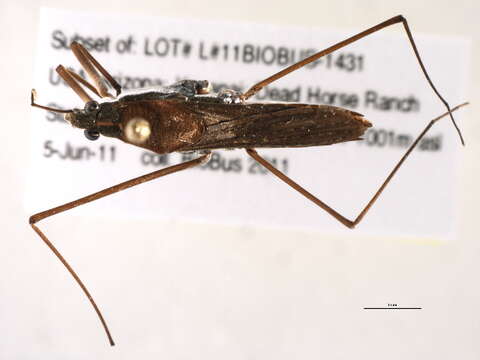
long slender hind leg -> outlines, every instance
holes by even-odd
[[[94,308],[100,320],[108,338],[110,345],[114,346],[114,342],[103,316],[90,293],[77,274],[61,254],[43,233],[35,224],[41,220],[46,218],[107,196],[137,185],[153,180],[157,178],[177,172],[199,165],[208,161],[210,157],[210,153],[200,156],[199,158],[156,171],[124,182],[89,195],[79,199],[48,210],[36,214],[30,217],[29,222],[33,229],[54,253],[67,269],[81,288]]]
[[[291,179],[268,162],[263,158],[253,149],[246,149],[247,153],[281,180],[283,181],[331,215],[345,226],[352,228],[356,226],[363,218],[379,197],[390,181],[394,176],[405,160],[423,137],[434,124],[436,122],[450,113],[451,112],[446,112],[438,117],[430,121],[430,122],[413,143],[402,157],[370,200],[364,208],[353,221],[348,219],[326,204]],[[452,112],[469,103],[464,103],[451,109]]]
[[[318,52],[294,64],[271,76],[261,81],[253,86],[242,95],[243,100],[245,100],[257,93],[264,87],[290,73],[322,57],[361,39],[382,29],[398,23],[402,23],[406,32],[416,58],[426,79],[435,93],[445,106],[449,112],[450,117],[460,137],[462,144],[464,144],[464,141],[461,132],[454,119],[449,105],[446,100],[442,97],[434,85],[427,72],[419,53],[406,19],[402,15],[398,15],[342,41],[336,44]]]

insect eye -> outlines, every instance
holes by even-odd
[[[90,113],[97,111],[99,107],[99,104],[95,101],[90,101],[86,103],[84,108],[85,112]]]
[[[94,130],[84,130],[84,134],[87,139],[92,141],[96,140],[100,137],[100,133],[98,131]]]

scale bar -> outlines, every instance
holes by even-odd
[[[373,310],[377,309],[384,310],[401,310],[403,309],[408,310],[412,310],[423,309],[420,307],[365,307],[362,309]]]

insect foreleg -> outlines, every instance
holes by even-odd
[[[434,85],[428,74],[421,58],[415,42],[406,19],[402,15],[398,15],[357,34],[306,58],[261,81],[253,86],[242,95],[243,99],[245,100],[257,93],[264,87],[290,73],[322,57],[361,39],[367,36],[387,27],[398,23],[402,23],[405,30],[414,53],[424,75],[434,92],[445,106],[449,112],[450,117],[460,137],[462,144],[464,144],[463,136],[454,119],[449,105],[445,99],[440,94]]]
[[[69,70],[70,69],[65,69],[67,72],[79,82],[93,92],[99,97],[103,97],[101,95],[95,87],[87,81],[73,71]],[[61,75],[59,71],[59,69],[63,68],[63,66],[59,65],[61,66],[57,67],[57,72]]]
[[[120,85],[106,69],[78,42],[72,42],[70,47],[76,57],[82,66],[94,82],[98,91],[102,97],[111,97],[105,84],[103,80],[96,70],[98,70],[104,77],[107,80],[108,84],[114,88],[116,92],[116,96],[120,95],[122,89]]]
[[[89,102],[93,100],[88,93],[84,90],[80,84],[81,84],[72,72],[71,72],[66,69],[61,65],[59,65],[56,69],[57,72],[62,78],[70,87],[85,103]],[[97,93],[97,91],[94,92]]]
[[[344,225],[350,228],[353,228],[360,223],[363,218],[376,201],[403,163],[423,137],[434,124],[434,123],[451,113],[449,111],[432,120],[428,124],[405,153],[370,200],[353,221],[348,219],[326,204],[284,174],[263,158],[253,149],[246,149],[247,153],[281,180],[296,190],[301,194],[327,212]],[[455,111],[461,107],[466,105],[469,103],[464,103],[451,109],[451,112]]]
[[[88,290],[74,270],[50,241],[35,224],[39,221],[46,218],[107,196],[137,185],[150,181],[163,176],[177,172],[199,165],[208,161],[211,155],[209,152],[196,159],[155,171],[151,173],[129,180],[76,200],[48,210],[36,214],[30,217],[29,222],[33,229],[54,253],[67,269],[81,288],[94,308],[100,320],[109,340],[111,346],[113,346],[114,342],[107,325],[102,314]]]

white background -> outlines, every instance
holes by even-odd
[[[391,238],[330,237],[318,232],[276,230],[263,228],[202,225],[178,221],[140,220],[130,221],[65,214],[42,223],[44,229],[78,271],[104,311],[118,346],[109,348],[98,322],[86,300],[65,270],[29,228],[23,202],[28,166],[30,137],[28,95],[31,86],[39,3],[16,2],[0,5],[3,91],[0,97],[3,111],[1,196],[2,204],[0,307],[0,355],[1,359],[66,358],[80,359],[91,358],[219,358],[249,359],[272,357],[285,359],[298,358],[399,358],[476,359],[480,356],[477,273],[480,253],[476,225],[479,142],[477,138],[478,70],[473,66],[468,100],[473,103],[461,124],[467,143],[461,154],[458,207],[460,232],[457,241],[444,242],[408,241]],[[85,1],[68,7],[85,10],[129,12],[265,23],[362,29],[399,13],[407,17],[414,33],[469,36],[474,40],[472,64],[478,63],[479,27],[476,19],[480,6],[467,2],[446,3],[406,2],[396,5],[379,2],[296,2],[297,8],[273,3],[177,2],[136,2],[132,9],[130,3]],[[363,306],[383,306],[390,302],[405,306],[422,306],[420,311],[366,312]],[[46,174],[52,178],[50,192],[62,184],[55,183],[55,174]],[[65,7],[62,2],[44,1],[43,5]],[[120,196],[136,196],[133,189]],[[456,69],[445,69],[454,77]],[[81,184],[74,184],[82,196]]]

